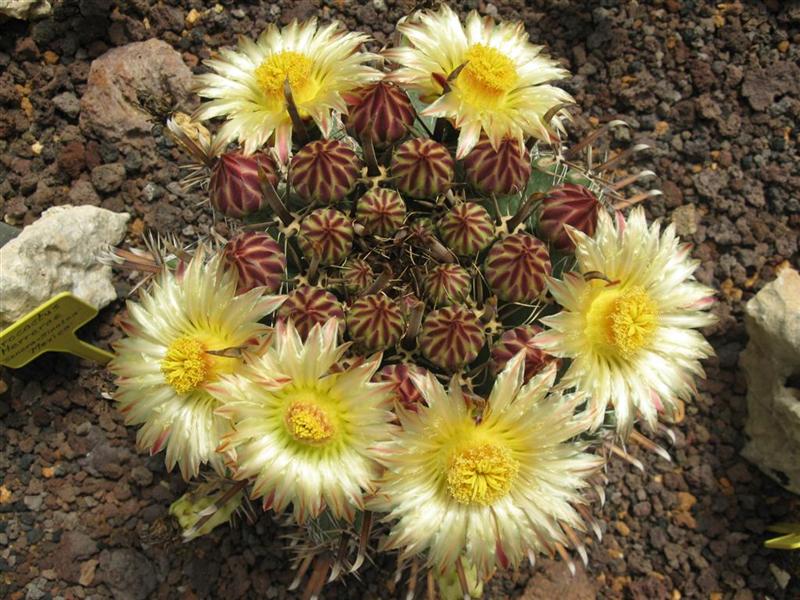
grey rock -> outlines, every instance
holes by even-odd
[[[45,597],[46,593],[46,588],[48,583],[46,579],[40,576],[34,579],[27,584],[25,588],[26,593],[25,600],[39,600]]]
[[[800,375],[800,273],[790,268],[785,268],[779,274],[777,279],[764,287],[746,306],[745,323],[750,340],[739,359],[748,383],[747,402],[749,416],[744,430],[750,439],[742,452],[745,457],[792,492],[800,494],[800,389],[789,384],[789,377]]]
[[[111,268],[100,263],[97,258],[100,251],[121,241],[126,234],[126,225],[130,217],[127,213],[114,213],[97,207],[64,205],[46,210],[38,221],[27,227],[16,237],[0,249],[0,290],[0,327],[10,324],[58,293],[68,291],[97,308],[104,307],[116,298],[116,292],[111,280]]]
[[[39,510],[43,503],[43,497],[40,493],[39,495],[25,496],[23,499],[25,506],[30,510],[35,512]]]
[[[103,193],[110,193],[118,190],[121,186],[125,179],[126,173],[125,166],[121,163],[112,163],[95,167],[92,171],[91,175],[92,183],[97,190]]]
[[[147,468],[140,466],[136,466],[131,471],[131,477],[133,481],[137,484],[141,486],[148,486],[152,483],[153,479],[153,475],[151,471]]]
[[[108,443],[99,443],[88,455],[88,464],[89,470],[111,479],[118,479],[122,477],[125,471],[121,465],[127,458],[126,453],[115,447],[110,446]]]
[[[155,570],[151,562],[141,553],[131,549],[116,549],[109,552],[103,552],[100,557],[99,569],[104,582],[110,588],[115,600],[144,600],[154,591],[158,583]]]
[[[73,118],[77,117],[80,112],[80,101],[76,95],[71,92],[64,92],[54,97],[52,101],[56,108],[67,116]]]
[[[700,195],[710,198],[716,198],[727,185],[729,180],[728,174],[723,171],[717,170],[706,169],[698,174],[693,176],[695,187]]]

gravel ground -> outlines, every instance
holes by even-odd
[[[486,589],[490,598],[736,598],[800,598],[800,561],[793,554],[763,549],[766,525],[781,520],[800,520],[800,502],[741,458],[746,386],[736,362],[746,342],[742,308],[784,261],[799,266],[800,176],[797,121],[800,116],[800,4],[793,2],[601,1],[523,0],[469,1],[452,4],[524,22],[533,39],[545,43],[576,75],[566,84],[589,119],[624,118],[634,127],[616,135],[653,146],[636,164],[658,172],[663,196],[647,203],[650,216],[676,220],[701,262],[698,279],[720,290],[719,323],[707,332],[718,356],[707,363],[708,378],[675,431],[672,463],[632,448],[646,467],[642,473],[617,460],[608,466],[607,504],[595,509],[605,536],[589,548],[589,566],[571,577],[563,562],[549,561],[496,578]],[[97,367],[66,356],[45,356],[17,371],[0,374],[8,389],[0,395],[0,598],[293,598],[281,530],[267,514],[253,527],[220,530],[186,545],[159,534],[168,505],[185,489],[178,476],[165,473],[161,456],[150,458],[134,452],[135,433],[100,393],[112,390],[109,376]],[[152,118],[152,131],[114,142],[85,119],[92,107],[82,103],[91,61],[113,47],[156,37],[169,43],[195,73],[213,48],[232,43],[237,35],[258,33],[267,22],[319,15],[372,33],[380,44],[386,42],[397,19],[414,8],[414,0],[281,0],[272,3],[222,2],[218,12],[199,0],[57,1],[53,17],[31,24],[13,21],[0,24],[0,208],[6,222],[26,225],[53,204],[88,203],[131,213],[130,241],[135,244],[144,228],[195,236],[216,226],[201,197],[179,190],[178,151],[163,137],[160,119],[172,106],[162,98],[137,98]],[[326,589],[326,598],[402,598],[389,563],[366,569],[360,579]],[[82,335],[106,346],[120,335],[114,323],[123,303],[115,302]],[[135,282],[120,276],[116,283],[123,298]]]

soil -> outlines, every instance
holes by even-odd
[[[670,463],[635,446],[629,450],[645,464],[642,472],[617,459],[608,465],[607,502],[594,508],[604,536],[590,545],[587,568],[579,564],[574,578],[561,560],[546,560],[497,577],[487,586],[486,598],[788,599],[800,597],[800,561],[795,554],[764,549],[768,524],[800,520],[800,501],[743,459],[746,385],[737,362],[747,340],[742,318],[744,304],[786,263],[799,266],[800,170],[797,123],[800,116],[800,3],[775,0],[766,2],[499,0],[469,0],[452,5],[524,23],[533,40],[547,45],[576,75],[563,85],[573,93],[588,120],[625,119],[632,127],[615,135],[652,146],[637,157],[636,167],[656,171],[664,195],[646,203],[650,216],[678,221],[700,262],[697,278],[719,290],[719,324],[706,331],[718,355],[706,363],[707,376],[675,431]],[[2,372],[0,412],[0,598],[295,598],[283,530],[268,513],[252,527],[222,528],[187,545],[157,536],[169,505],[186,488],[178,475],[165,473],[162,456],[148,457],[135,452],[135,430],[126,427],[106,395],[114,386],[103,368],[62,355],[45,355],[21,370]],[[56,1],[54,15],[38,22],[0,22],[0,210],[6,222],[27,225],[50,205],[89,203],[132,214],[129,242],[136,246],[145,228],[191,237],[207,234],[212,226],[224,233],[200,195],[183,193],[178,186],[180,153],[163,135],[163,102],[142,102],[152,117],[151,136],[127,143],[106,141],[79,124],[90,63],[114,47],[151,38],[167,41],[195,73],[214,48],[234,43],[238,34],[255,35],[269,22],[317,16],[372,33],[380,46],[390,38],[396,20],[414,8],[414,0],[280,0],[268,3],[220,1],[219,10],[200,0]],[[404,598],[404,584],[393,583],[393,565],[386,561],[362,570],[360,578],[326,588],[325,598]],[[123,306],[121,299],[105,309],[81,335],[106,347],[121,335],[116,323]],[[115,282],[122,299],[136,282],[122,275]]]

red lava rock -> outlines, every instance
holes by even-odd
[[[68,143],[63,146],[59,152],[57,160],[59,167],[73,179],[77,178],[86,166],[86,150],[84,144],[77,140]]]
[[[35,41],[29,37],[22,38],[17,41],[14,51],[16,56],[22,60],[31,61],[37,59],[40,55],[39,49]]]
[[[95,190],[90,181],[86,180],[75,180],[68,194],[69,203],[73,205],[88,205],[99,206],[101,203],[101,199]]]
[[[96,141],[92,140],[85,145],[85,153],[86,167],[88,170],[92,170],[103,163],[103,161],[100,155],[100,146]]]
[[[80,568],[79,561],[90,557],[98,551],[97,543],[89,536],[79,531],[67,531],[62,534],[61,539],[51,558],[52,565],[59,577],[71,583],[77,583],[80,577]]]
[[[564,562],[546,559],[541,562],[534,576],[529,579],[524,591],[518,598],[522,600],[551,600],[559,598],[574,600],[594,600],[597,596],[597,591],[582,564],[577,563],[575,575],[571,574],[569,568]]]
[[[81,99],[81,109],[80,124],[82,129],[98,138],[131,145],[152,143],[151,131],[152,123],[146,111],[142,111],[140,98],[163,102],[169,106],[187,99],[192,74],[183,61],[180,54],[164,41],[152,39],[145,42],[137,42],[109,51],[93,62],[89,73],[86,91]]]
[[[747,98],[752,108],[757,111],[764,111],[774,104],[776,97],[787,93],[796,94],[800,93],[800,66],[794,62],[780,62],[773,65],[768,69],[747,69],[742,86],[742,95]]]

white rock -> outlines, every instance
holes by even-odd
[[[750,441],[743,450],[743,455],[789,490],[800,494],[800,389],[787,384],[789,377],[800,377],[800,273],[786,267],[780,273],[777,279],[764,287],[746,306],[745,325],[751,341],[740,357],[740,363],[745,373],[748,386],[748,418],[745,429]]]
[[[125,236],[127,223],[130,217],[127,213],[117,213],[93,206],[74,206],[66,205],[48,209],[39,220],[25,228],[19,235],[0,249],[0,328],[5,327],[60,292],[69,291],[99,309],[113,301],[117,296],[111,280],[111,268],[98,262],[97,255],[105,246],[118,244]]]
[[[49,15],[52,10],[52,6],[48,0],[0,0],[0,14],[16,19],[25,20],[32,18],[40,18]]]

